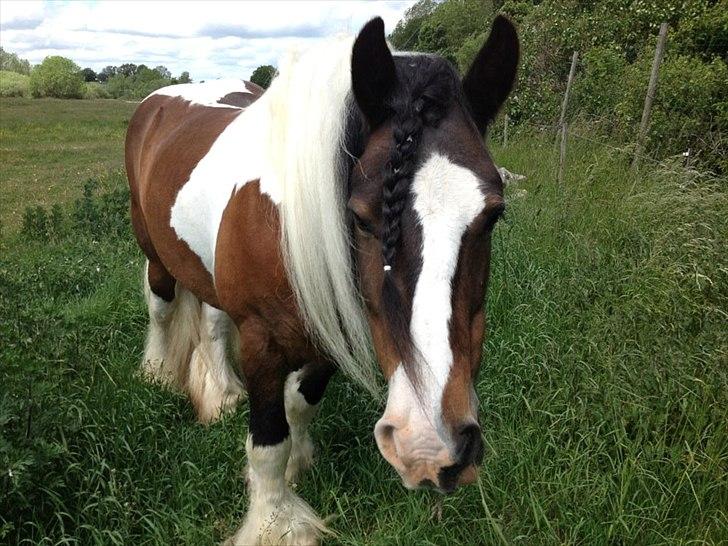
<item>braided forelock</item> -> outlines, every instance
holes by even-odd
[[[383,186],[382,213],[384,229],[382,241],[382,251],[385,265],[390,267],[394,265],[396,250],[400,237],[400,221],[414,173],[416,154],[423,127],[423,121],[415,105],[411,105],[405,111],[395,116],[393,127],[394,146],[386,169]]]

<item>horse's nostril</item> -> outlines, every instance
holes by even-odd
[[[394,437],[395,428],[393,424],[380,423],[376,428],[375,433],[379,441],[385,443],[393,443]]]
[[[395,437],[396,429],[395,425],[390,422],[384,420],[380,420],[375,427],[374,434],[377,444],[382,454],[388,462],[397,468],[401,467],[400,453],[398,452],[397,443]]]
[[[464,426],[460,431],[459,437],[460,437],[457,455],[460,465],[466,466],[470,464],[481,464],[484,450],[480,427],[477,424],[473,423]]]
[[[432,489],[436,488],[437,487],[435,483],[432,480],[428,479],[424,479],[419,483],[419,487],[423,488]]]
[[[441,469],[439,473],[439,481],[440,489],[447,493],[454,491],[458,484],[460,476],[473,464],[477,465],[482,462],[483,454],[483,443],[479,426],[472,422],[461,427],[456,440],[457,444],[457,450],[455,455],[456,463]]]

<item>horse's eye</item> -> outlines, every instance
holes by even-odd
[[[352,212],[354,219],[355,224],[358,229],[366,235],[370,236],[374,236],[374,231],[372,225],[368,222],[357,215],[356,213]]]

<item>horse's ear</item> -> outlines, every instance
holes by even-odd
[[[489,37],[478,53],[462,82],[464,93],[471,107],[474,119],[480,132],[484,134],[488,124],[494,119],[499,109],[511,91],[515,80],[519,57],[519,43],[516,29],[510,20],[500,15],[494,19]]]
[[[351,68],[353,93],[358,106],[373,128],[382,122],[386,116],[387,110],[385,103],[396,85],[396,75],[394,61],[385,39],[383,19],[377,17],[368,22],[361,30],[353,45]]]

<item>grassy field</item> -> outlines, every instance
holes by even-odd
[[[728,238],[727,182],[667,167],[632,176],[625,167],[627,160],[603,148],[571,142],[565,185],[555,185],[552,138],[520,135],[507,150],[494,149],[497,161],[529,179],[508,191],[509,213],[494,235],[494,261],[488,304],[489,326],[484,365],[477,385],[487,451],[479,483],[445,498],[427,491],[407,492],[376,450],[371,430],[382,408],[340,376],[332,384],[313,428],[319,459],[297,489],[321,515],[333,515],[334,544],[514,544],[540,545],[725,544],[728,540],[728,277],[725,243]],[[36,215],[21,234],[5,233],[0,255],[0,544],[215,544],[239,526],[247,501],[243,476],[247,407],[207,428],[195,424],[192,409],[182,397],[141,382],[136,373],[142,350],[146,315],[140,291],[141,256],[129,233],[122,173],[114,171],[53,219]],[[110,109],[105,122],[72,125],[67,139],[83,149],[46,163],[44,154],[28,155],[4,194],[16,204],[48,203],[81,195],[86,168],[120,167],[119,153],[93,161],[101,150],[119,150],[127,106],[106,102]],[[60,145],[41,130],[46,119],[94,118],[98,103],[37,101],[33,122],[4,114],[10,107],[28,108],[25,102],[1,102],[3,145],[39,134],[49,149]],[[69,188],[47,195],[44,189],[50,181]],[[46,182],[35,181],[32,172],[46,172]]]
[[[81,194],[83,180],[92,177],[101,178],[109,169],[123,167],[123,143],[128,121],[135,108],[136,104],[115,100],[76,100],[5,98],[0,100],[0,181],[2,185],[0,196],[0,219],[5,226],[17,227],[20,223],[23,211],[27,205],[63,203],[71,202]]]

